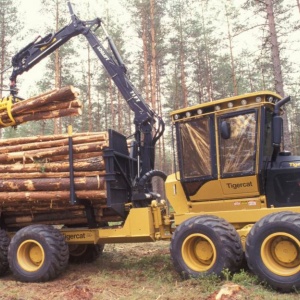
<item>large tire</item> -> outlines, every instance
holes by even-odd
[[[258,276],[263,281],[267,282],[272,288],[285,292],[291,292],[293,289],[300,290],[300,214],[291,212],[281,212],[268,215],[257,222],[252,228],[246,240],[246,257],[250,270]]]
[[[95,261],[102,253],[104,249],[104,244],[70,244],[69,247],[69,254],[70,254],[69,258],[69,262],[74,263],[91,263]]]
[[[24,282],[44,282],[55,278],[67,267],[69,256],[69,249],[64,237],[58,229],[48,225],[30,225],[18,231],[12,239],[8,251],[8,259],[10,268],[17,279]]]
[[[9,269],[9,265],[7,256],[8,252],[9,242],[10,244],[10,239],[6,231],[2,230],[0,230],[0,276],[6,274]]]
[[[231,272],[238,271],[243,259],[243,250],[240,238],[234,227],[225,220],[215,216],[207,215],[203,215],[198,217],[194,217],[183,222],[175,231],[172,237],[170,247],[171,257],[173,261],[175,269],[179,272],[184,279],[191,277],[202,277],[210,274],[214,274],[221,277],[224,275],[222,271],[227,269]]]

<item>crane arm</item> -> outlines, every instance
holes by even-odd
[[[112,79],[125,100],[134,114],[135,134],[139,156],[143,163],[142,169],[140,173],[141,176],[154,168],[154,146],[158,139],[162,136],[164,129],[164,123],[161,117],[157,115],[138,92],[127,76],[127,70],[123,61],[112,39],[108,34],[100,17],[90,21],[82,21],[75,15],[72,7],[70,1],[67,1],[71,18],[70,24],[64,27],[55,34],[48,34],[42,38],[39,37],[18,52],[12,59],[12,64],[13,70],[10,79],[10,90],[13,95],[17,94],[16,84],[17,76],[30,69],[37,64],[44,58],[49,55],[72,38],[78,35],[84,35],[93,50]],[[103,30],[110,49],[110,52],[104,47],[95,34],[95,32],[100,26]],[[153,128],[156,123],[156,129]]]

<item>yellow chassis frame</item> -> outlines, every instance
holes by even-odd
[[[141,208],[132,208],[129,213],[124,224],[111,226],[103,228],[89,229],[83,228],[61,229],[61,231],[65,237],[66,241],[71,244],[85,244],[120,243],[143,242],[151,242],[163,239],[168,241],[171,237],[171,222],[169,218],[163,215],[166,207],[164,202],[160,203],[153,201],[151,207]]]

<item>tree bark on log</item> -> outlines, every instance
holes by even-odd
[[[13,174],[14,178],[19,179],[44,178],[60,178],[60,177],[64,178],[68,178],[70,177],[70,173],[69,172],[45,173],[38,172],[34,172],[32,173],[2,173],[1,176],[2,179],[11,179]],[[104,176],[105,175],[105,171],[94,171],[92,172],[89,171],[85,172],[74,172],[74,176],[77,177],[100,176]]]
[[[38,162],[27,164],[23,164],[19,163],[6,165],[0,164],[0,173],[13,173],[19,172],[24,173],[36,172],[47,173],[47,174],[55,172],[68,172],[70,167],[66,156],[66,161],[60,161],[59,163],[55,162]],[[99,155],[95,157],[87,158],[88,159],[77,160],[75,159],[73,164],[74,170],[79,172],[86,171],[95,171],[104,170],[105,166],[104,165],[103,157]],[[17,178],[12,175],[6,174],[6,178]],[[52,174],[56,176],[58,175]]]
[[[73,108],[82,108],[82,103],[80,100],[76,99],[74,100],[68,101],[60,103],[56,103],[51,105],[48,105],[44,107],[43,106],[39,108],[38,112],[44,111],[48,111],[64,109]],[[28,110],[27,114],[35,113],[35,110],[31,110],[31,111]]]
[[[57,201],[66,202],[65,204],[69,204],[70,195],[70,191],[25,191],[21,192],[0,192],[0,202],[2,207],[5,207],[5,205],[9,205],[14,202],[33,202],[38,201],[43,202],[50,201],[48,203]],[[106,191],[100,190],[82,190],[75,192],[78,199],[89,200],[106,200]]]
[[[109,146],[108,133],[104,132],[90,133],[76,133],[72,136],[73,146],[73,160],[75,192],[78,203],[70,204],[70,185],[69,136],[65,134],[61,135],[43,136],[0,140],[0,211],[4,224],[8,227],[22,227],[34,223],[39,223],[57,225],[63,224],[68,225],[83,225],[88,223],[87,214],[85,204],[90,205],[94,213],[96,222],[105,222],[105,220],[118,221],[122,219],[112,208],[108,206],[107,199],[105,176],[105,165],[102,152]]]
[[[22,151],[39,150],[43,148],[50,148],[62,146],[67,146],[69,141],[68,142],[68,138],[64,138],[64,139],[55,140],[42,142],[24,143],[20,143],[16,145],[6,146],[0,146],[0,153],[2,154],[7,153],[18,152]],[[81,144],[85,144],[103,141],[107,144],[107,140],[106,139],[105,140],[103,135],[91,135],[93,136],[73,137],[72,136],[73,144],[74,145]]]
[[[48,103],[52,103],[56,101],[61,102],[67,101],[71,99],[75,99],[80,95],[79,90],[72,86],[67,86],[60,89],[55,89],[25,100],[18,102],[14,104],[11,110],[12,115],[16,115],[22,112],[27,111],[33,110],[36,111],[36,109]],[[1,111],[0,116],[1,118],[6,115],[6,113]]]
[[[19,192],[24,191],[70,191],[70,178],[36,178],[34,179],[16,179],[4,180],[0,179],[0,188],[1,192],[11,192],[15,191]],[[98,177],[75,177],[74,182],[76,191],[83,190],[100,190],[105,191],[105,182],[104,177],[96,176]]]
[[[23,157],[22,159],[14,161],[15,160],[9,161],[2,162],[6,165],[21,164],[28,164],[35,163],[39,165],[48,163],[57,162],[67,162],[69,158],[70,157],[66,154],[67,155],[60,155],[49,157],[40,158],[34,159],[34,161],[29,157]],[[95,157],[100,157],[104,156],[102,151],[97,151],[95,152],[77,153],[73,154],[74,161],[78,160],[87,159]]]
[[[68,138],[70,136],[67,134],[62,134],[58,135],[47,135],[43,136],[39,135],[40,136],[23,137],[7,139],[4,139],[0,140],[0,147],[16,145],[30,143],[37,143],[42,142],[59,140]],[[98,139],[101,140],[108,140],[108,136],[107,132],[84,132],[82,133],[73,133],[72,137],[74,138],[79,137],[84,138],[82,137],[97,135],[101,136],[102,137]]]
[[[13,104],[10,110],[7,105],[7,110],[0,111],[0,128],[14,125],[18,125],[25,122],[36,120],[41,120],[60,117],[67,116],[76,116],[82,113],[81,109],[82,105],[80,101],[76,99],[79,94],[78,90],[71,86],[68,86],[61,89],[56,89],[26,100],[21,101]],[[72,101],[75,101],[76,105],[71,104]],[[66,104],[62,105],[62,103],[68,103],[67,107]]]
[[[77,116],[82,114],[82,110],[79,108],[70,108],[68,109],[57,110],[47,111],[37,112],[29,114],[23,114],[22,116],[18,116],[14,117],[17,126],[18,125],[27,122],[31,121],[42,120],[51,119],[60,117],[71,116]]]
[[[36,150],[24,151],[9,153],[0,154],[0,162],[3,163],[13,161],[13,162],[20,161],[24,161],[27,157],[33,161],[38,159],[45,158],[58,155],[67,155],[69,152],[69,146],[61,146],[63,147],[49,148],[42,149]],[[100,142],[87,144],[75,145],[73,147],[73,153],[91,152],[95,152],[103,150],[107,146],[107,142],[101,141]]]

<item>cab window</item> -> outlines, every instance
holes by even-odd
[[[219,117],[218,121],[219,129],[219,148],[220,168],[221,176],[224,177],[253,174],[255,170],[256,147],[257,123],[257,115],[256,111],[251,111],[241,114],[234,114]]]
[[[210,126],[212,120],[208,117],[204,117],[198,119],[190,120],[187,122],[179,124],[181,150],[181,154],[182,174],[183,178],[189,178],[198,177],[211,176],[212,172],[211,137],[211,132],[210,134],[211,126]]]

